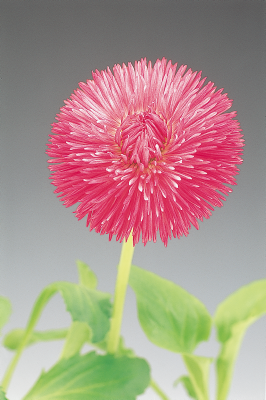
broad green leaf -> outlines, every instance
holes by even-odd
[[[89,289],[83,286],[67,282],[58,282],[49,286],[55,287],[57,291],[59,291],[63,298],[66,304],[67,311],[69,311],[73,321],[86,322],[90,327],[92,331],[92,342],[95,343],[103,340],[110,327],[109,319],[111,315],[111,310],[110,295],[93,289]]]
[[[226,400],[232,377],[234,366],[243,337],[247,328],[260,317],[266,313],[266,279],[263,280],[255,281],[239,289],[223,301],[218,307],[214,319],[214,323],[217,329],[217,334],[218,340],[222,343],[220,353],[216,365],[218,386],[217,393],[217,400]]]
[[[110,295],[94,289],[89,289],[82,285],[73,284],[68,282],[56,282],[46,287],[40,294],[35,303],[22,339],[21,340],[14,360],[12,364],[10,364],[10,368],[14,368],[15,363],[17,363],[23,351],[31,337],[34,329],[39,319],[43,309],[47,303],[55,293],[59,292],[63,298],[66,305],[66,309],[70,312],[73,321],[83,322],[88,324],[92,332],[92,342],[96,343],[104,339],[105,336],[109,330],[110,324],[111,305],[110,300]],[[8,369],[3,379],[2,384],[5,389],[8,386],[11,375],[10,369]]]
[[[61,358],[65,358],[66,359],[71,357],[79,353],[81,349],[85,342],[90,342],[91,340],[92,332],[90,328],[86,322],[73,321],[71,326],[69,330],[67,335],[66,340],[64,347],[62,351]]]
[[[192,398],[196,400],[197,400],[197,397],[194,388],[190,379],[189,376],[182,376],[176,380],[174,384],[175,386],[179,383],[182,383],[187,392],[188,395]]]
[[[183,359],[189,373],[190,383],[192,384],[197,400],[209,400],[209,375],[210,365],[213,361],[212,358],[203,357],[190,354],[182,354]]]
[[[10,301],[6,297],[0,296],[0,330],[6,324],[10,316],[11,312],[11,305]]]
[[[40,294],[35,303],[22,339],[19,344],[18,353],[19,356],[31,338],[34,329],[39,319],[43,309],[47,303],[55,293],[59,292],[62,296],[66,305],[67,311],[69,311],[73,321],[87,322],[92,331],[92,342],[96,343],[104,339],[105,336],[109,329],[110,324],[109,321],[111,310],[110,295],[96,290],[86,288],[85,286],[78,285],[67,282],[56,282],[46,287]],[[8,379],[5,375],[3,383],[8,384]],[[18,355],[16,361],[20,358]]]
[[[199,342],[208,339],[211,327],[211,317],[203,304],[195,297],[190,294],[179,286],[150,272],[144,270],[132,265],[129,281],[130,285],[136,294],[139,320],[142,327],[149,340],[158,346],[174,352],[189,353],[193,351]]]
[[[7,400],[7,399],[4,392],[2,388],[0,386],[0,400]]]
[[[214,323],[217,329],[218,341],[223,342],[228,340],[232,334],[232,327],[239,322],[246,322],[250,321],[249,325],[264,314],[266,313],[266,279],[255,281],[242,287],[224,300],[218,307],[214,317]]]
[[[79,285],[68,282],[55,282],[46,287],[40,295],[35,304],[29,323],[27,330],[27,334],[32,331],[37,322],[44,307],[50,299],[55,293],[59,292],[63,298],[66,305],[66,309],[71,315],[73,321],[86,322],[93,331],[92,342],[102,341],[109,329],[109,321],[111,310],[110,295],[97,290],[89,289],[84,286]],[[31,335],[30,334],[27,340],[28,341]]]
[[[90,269],[88,265],[83,262],[79,260],[76,261],[79,275],[79,283],[90,289],[96,289],[98,282],[97,283],[97,278],[93,271]]]
[[[43,331],[36,331],[32,332],[31,336],[27,343],[27,346],[31,345],[38,342],[45,341],[61,340],[66,338],[68,332],[68,328],[64,328],[62,329],[51,330]],[[5,336],[3,341],[3,345],[10,350],[16,350],[19,346],[21,341],[25,334],[25,329],[16,328],[11,331]]]
[[[138,358],[116,357],[109,355],[101,356],[94,352],[81,356],[78,355],[67,360],[63,359],[53,367],[50,371],[42,374],[36,384],[24,398],[24,400],[96,400],[135,400],[137,396],[143,392],[149,384],[150,380],[149,367],[145,360]]]

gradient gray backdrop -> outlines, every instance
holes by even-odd
[[[113,293],[121,244],[86,229],[85,220],[79,222],[72,213],[73,209],[66,209],[53,193],[54,187],[50,184],[45,152],[50,126],[63,103],[78,86],[78,82],[91,79],[91,70],[110,68],[116,63],[131,62],[146,57],[154,62],[163,56],[179,64],[186,64],[193,70],[202,70],[207,79],[224,88],[230,98],[234,99],[233,109],[237,110],[246,143],[238,184],[222,208],[215,210],[211,218],[200,223],[199,231],[193,228],[187,238],[172,239],[166,249],[160,241],[143,246],[140,242],[136,247],[133,263],[174,281],[199,298],[212,314],[223,299],[241,286],[265,276],[265,135],[263,129],[265,110],[263,85],[264,79],[264,19],[265,3],[261,1],[154,1],[73,1],[24,1],[2,0],[0,4],[2,24],[2,127],[3,137],[1,143],[1,234],[2,252],[0,289],[2,294],[10,298],[13,305],[13,314],[3,333],[12,328],[24,326],[37,295],[48,284],[57,280],[77,281],[75,262],[78,258],[88,263],[99,277],[99,289]],[[157,348],[147,340],[138,325],[134,293],[128,289],[122,332],[129,347],[133,347],[138,355],[146,357],[151,363],[154,377],[172,399],[184,400],[188,398],[181,387],[172,388],[173,381],[185,371],[179,355]],[[265,391],[266,339],[266,321],[265,316],[248,329],[235,369],[229,400],[263,400]],[[18,366],[8,393],[10,400],[19,400],[38,377],[42,367],[48,368],[55,362],[63,342],[34,345],[26,350]],[[56,296],[45,310],[38,325],[38,329],[64,327],[71,321],[60,297]],[[196,354],[215,355],[218,349],[213,332],[211,343],[199,346]],[[10,353],[2,348],[0,366],[2,374],[11,357]],[[156,400],[157,396],[148,389],[139,399]],[[214,399],[214,372],[212,371],[211,395]]]

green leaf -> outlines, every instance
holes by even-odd
[[[228,340],[232,334],[232,329],[235,324],[239,322],[245,322],[250,324],[266,313],[266,279],[255,281],[242,287],[224,300],[218,307],[214,317],[214,323],[217,329],[218,339],[220,342],[224,342]]]
[[[190,379],[189,376],[182,376],[176,380],[174,384],[175,386],[179,383],[182,383],[187,392],[188,395],[192,398],[196,400],[197,400],[197,397],[194,388]]]
[[[2,382],[3,388],[7,388],[14,369],[24,349],[31,338],[35,327],[39,319],[43,309],[47,303],[56,292],[59,292],[62,296],[65,302],[67,310],[71,313],[72,321],[77,321],[87,323],[92,332],[92,342],[95,343],[102,341],[109,330],[111,310],[110,295],[93,289],[89,289],[84,286],[74,284],[67,282],[56,282],[46,287],[40,294],[35,303],[23,336],[20,341],[15,357],[6,372]]]
[[[179,286],[150,272],[144,270],[132,265],[129,281],[130,285],[136,294],[139,320],[142,327],[149,340],[158,346],[174,352],[189,353],[193,351],[199,342],[208,339],[211,327],[211,317],[203,304],[195,297],[190,294]]]
[[[61,340],[66,338],[68,332],[68,328],[64,328],[62,329],[51,330],[43,331],[34,331],[28,341],[27,346],[31,345],[38,342],[45,341]],[[16,350],[19,346],[21,341],[25,334],[25,329],[16,328],[11,331],[5,336],[3,341],[3,345],[10,350]]]
[[[190,383],[192,384],[195,395],[197,400],[209,400],[209,375],[210,365],[213,361],[212,358],[203,357],[190,354],[182,354],[183,359],[189,373]]]
[[[98,283],[97,278],[93,271],[90,269],[88,265],[83,262],[79,260],[76,261],[79,275],[79,281],[80,285],[84,285],[86,287],[90,289],[96,289]]]
[[[109,329],[110,324],[109,320],[111,312],[110,294],[104,293],[93,289],[89,289],[84,286],[79,285],[68,282],[55,282],[45,288],[40,295],[35,304],[27,329],[27,334],[30,334],[27,340],[28,341],[31,335],[31,333],[39,318],[43,308],[55,293],[59,292],[63,298],[66,305],[66,309],[71,315],[73,321],[86,322],[93,331],[92,342],[102,341]]]
[[[24,398],[24,400],[86,400],[135,400],[137,395],[141,394],[150,383],[149,367],[146,361],[139,358],[115,357],[111,355],[99,356],[94,351],[83,356],[76,356],[66,360],[62,360],[53,367],[50,371],[42,374],[36,384]]]
[[[66,340],[61,356],[61,358],[69,358],[79,353],[82,347],[85,342],[90,342],[91,340],[92,332],[90,328],[86,322],[82,322],[76,321],[74,322],[73,322],[69,330],[67,335]]]
[[[0,330],[6,324],[11,314],[11,304],[8,298],[1,296],[0,297]]]
[[[33,334],[33,331],[39,319],[43,309],[47,303],[55,293],[59,292],[62,296],[65,302],[67,310],[71,315],[73,321],[86,322],[92,330],[92,342],[95,343],[103,340],[106,334],[109,330],[110,324],[109,320],[111,311],[110,295],[99,291],[87,288],[83,286],[74,284],[67,282],[56,282],[46,287],[40,294],[35,303],[23,336],[20,341],[18,351],[20,355],[24,348],[31,339]]]
[[[0,400],[7,400],[7,399],[4,392],[2,388],[0,386]]]
[[[86,322],[92,330],[92,342],[95,343],[103,340],[107,332],[109,331],[110,323],[109,319],[111,315],[111,311],[110,294],[104,293],[97,290],[87,288],[82,286],[67,282],[58,282],[49,286],[55,288],[62,296],[66,304],[67,311],[69,311],[73,321]]]
[[[218,339],[222,344],[219,356],[217,360],[216,366],[218,386],[217,393],[217,400],[226,400],[232,377],[235,361],[244,335],[247,328],[260,317],[266,313],[266,279],[255,281],[239,289],[223,301],[218,307],[214,319],[214,323],[217,329],[217,335]]]

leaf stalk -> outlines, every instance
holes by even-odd
[[[154,380],[151,380],[150,385],[150,386],[157,394],[162,400],[169,400],[169,398],[167,396],[158,385]]]

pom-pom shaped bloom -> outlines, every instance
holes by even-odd
[[[157,230],[166,246],[169,238],[187,235],[192,223],[198,229],[198,219],[208,218],[215,206],[222,207],[223,194],[228,194],[232,189],[224,184],[235,185],[236,165],[241,163],[243,141],[239,122],[234,119],[236,112],[225,113],[233,102],[210,82],[205,85],[200,73],[194,72],[182,65],[176,72],[177,64],[173,65],[165,59],[157,60],[154,66],[143,59],[133,65],[114,65],[113,72],[109,69],[92,73],[94,79],[79,84],[80,88],[75,91],[61,109],[53,126],[47,153],[54,159],[49,159],[53,182],[66,207],[79,203],[75,212],[78,219],[87,216],[87,226],[103,234],[108,232],[110,240],[114,234],[118,240],[127,239],[132,230],[134,245],[139,241],[141,233],[143,243],[156,240]]]

